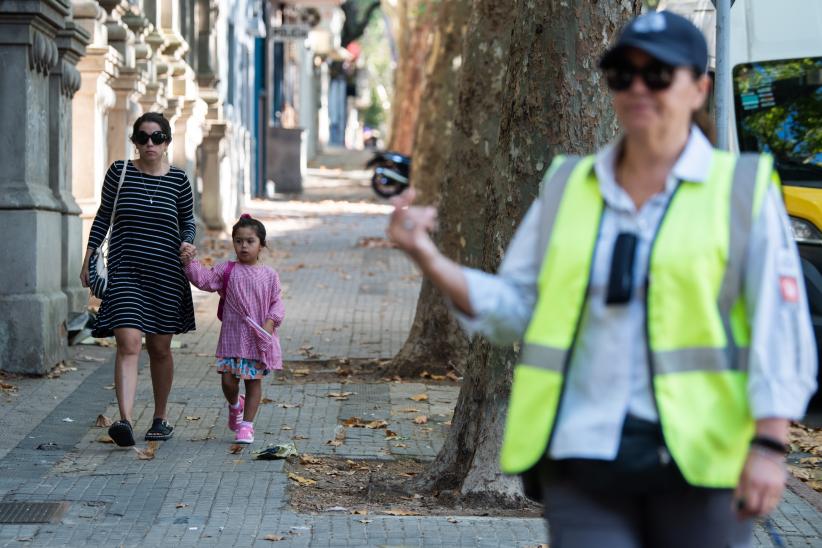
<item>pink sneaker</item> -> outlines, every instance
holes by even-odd
[[[253,424],[246,422],[242,422],[236,434],[235,443],[240,444],[249,444],[253,443],[254,439],[254,431]]]
[[[232,409],[229,404],[228,423],[228,428],[236,433],[239,429],[242,421],[244,410],[244,401],[245,399],[243,395],[240,395],[238,401],[240,406],[236,409]]]

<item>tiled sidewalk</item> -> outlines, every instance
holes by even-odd
[[[138,460],[134,451],[114,448],[97,440],[105,431],[93,426],[97,414],[116,416],[109,348],[73,347],[76,368],[59,379],[19,379],[17,396],[0,396],[0,500],[5,501],[68,501],[68,509],[59,524],[0,525],[0,546],[323,546],[527,547],[547,541],[542,520],[486,517],[431,517],[355,516],[333,512],[316,515],[297,514],[287,506],[287,482],[282,461],[254,461],[248,453],[228,454],[231,438],[225,426],[226,410],[212,364],[218,329],[215,295],[196,293],[198,331],[175,338],[184,345],[175,352],[175,380],[169,418],[176,425],[175,438],[161,445],[154,460]],[[410,264],[394,249],[356,246],[363,237],[382,237],[387,208],[367,201],[357,205],[330,203],[311,195],[303,202],[255,202],[247,209],[265,219],[273,241],[272,259],[281,273],[286,297],[287,317],[281,333],[286,360],[341,357],[388,358],[399,349],[412,321],[419,280]],[[358,458],[433,457],[441,447],[458,388],[440,383],[323,383],[310,381],[303,384],[265,383],[265,396],[273,401],[262,406],[255,425],[258,447],[299,437],[295,444],[301,452]],[[772,522],[785,546],[822,546],[822,521],[816,507],[790,491]],[[350,429],[345,443],[337,449],[326,444],[340,420],[352,417],[387,420],[390,429],[407,439],[403,444],[388,443],[380,430]],[[145,366],[141,372],[136,411],[138,435],[148,426],[151,410],[150,382]],[[764,527],[756,527],[757,546],[779,546]],[[431,419],[427,425],[415,425],[405,408],[414,407]],[[342,391],[353,392],[346,401],[336,401],[327,394]],[[414,403],[408,397],[424,391],[430,399]],[[274,543],[263,539],[268,534],[286,537]],[[345,196],[362,194],[363,188],[354,186]],[[48,452],[36,447],[50,442],[55,444]]]

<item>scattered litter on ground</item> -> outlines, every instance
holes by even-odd
[[[66,417],[62,419],[62,422],[70,423],[75,422],[74,419],[73,419],[69,417]]]
[[[47,443],[41,444],[36,447],[37,450],[48,451],[55,451],[60,450],[60,446],[57,444],[53,442],[49,442]]]
[[[133,448],[136,453],[139,460],[150,460],[154,459],[157,450],[159,446],[159,442],[154,440],[147,442],[147,446],[144,450],[135,446]]]
[[[104,415],[101,414],[96,417],[95,426],[96,427],[102,428],[111,426],[113,423],[112,419]]]
[[[359,239],[355,245],[355,247],[362,248],[381,248],[392,249],[397,247],[396,244],[385,238],[379,237],[364,237]]]
[[[292,473],[288,473],[288,478],[301,486],[312,486],[316,484],[316,480],[311,479]]]
[[[281,444],[271,444],[264,448],[253,452],[253,458],[257,460],[274,460],[283,459],[291,456],[298,455],[296,447],[293,443],[289,442]]]
[[[792,455],[790,456],[788,469],[793,476],[802,481],[811,488],[818,492],[822,492],[822,452],[822,429],[809,427],[796,423],[792,423],[789,432],[789,443]]]
[[[415,496],[418,488],[408,483],[413,478],[419,477],[430,464],[410,458],[359,460],[341,457],[304,454],[286,459],[285,470],[291,479],[288,491],[290,506],[300,513],[324,514],[336,507],[347,508],[350,515],[370,521],[369,517],[375,515],[411,516],[418,515],[437,515],[457,519],[461,516],[492,515],[502,517],[541,517],[541,506],[525,502],[521,507],[505,508],[492,501],[464,500],[444,492],[442,496],[428,495]],[[311,485],[302,485],[291,475],[314,481]]]
[[[229,447],[228,452],[230,454],[238,454],[242,453],[242,452],[246,446],[247,445],[241,444],[233,444]]]
[[[49,372],[44,377],[51,379],[60,378],[64,374],[71,372],[77,371],[77,367],[71,366],[64,362],[60,362]]]
[[[105,359],[87,355],[79,355],[74,358],[80,361],[87,362],[99,362],[101,363],[105,361]]]

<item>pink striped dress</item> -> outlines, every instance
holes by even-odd
[[[252,359],[263,363],[266,370],[282,369],[282,355],[277,330],[284,318],[284,311],[279,276],[273,268],[263,265],[250,266],[236,262],[229,279],[228,286],[223,294],[223,275],[229,263],[224,262],[208,268],[195,259],[185,267],[186,274],[191,283],[202,290],[212,292],[216,291],[225,297],[222,324],[216,354],[217,358]],[[262,325],[269,319],[273,320],[275,327],[274,334],[269,334],[262,329]]]

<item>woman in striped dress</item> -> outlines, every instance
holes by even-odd
[[[132,412],[136,393],[138,361],[144,335],[149,356],[155,407],[152,424],[145,436],[145,440],[166,440],[172,436],[173,428],[167,421],[167,404],[173,378],[173,361],[170,347],[173,335],[196,329],[191,292],[179,258],[182,244],[194,242],[195,232],[192,189],[185,172],[168,164],[166,153],[171,137],[170,123],[160,113],[150,112],[141,116],[134,124],[131,139],[139,153],[139,159],[125,162],[117,161],[108,169],[103,187],[101,204],[93,223],[81,276],[82,285],[88,287],[88,266],[92,251],[102,243],[108,230],[120,176],[125,165],[126,173],[117,198],[116,217],[109,245],[108,264],[108,286],[101,305],[93,333],[97,337],[114,336],[117,342],[115,369],[115,387],[121,418],[110,427],[109,434],[118,446],[134,445]]]

